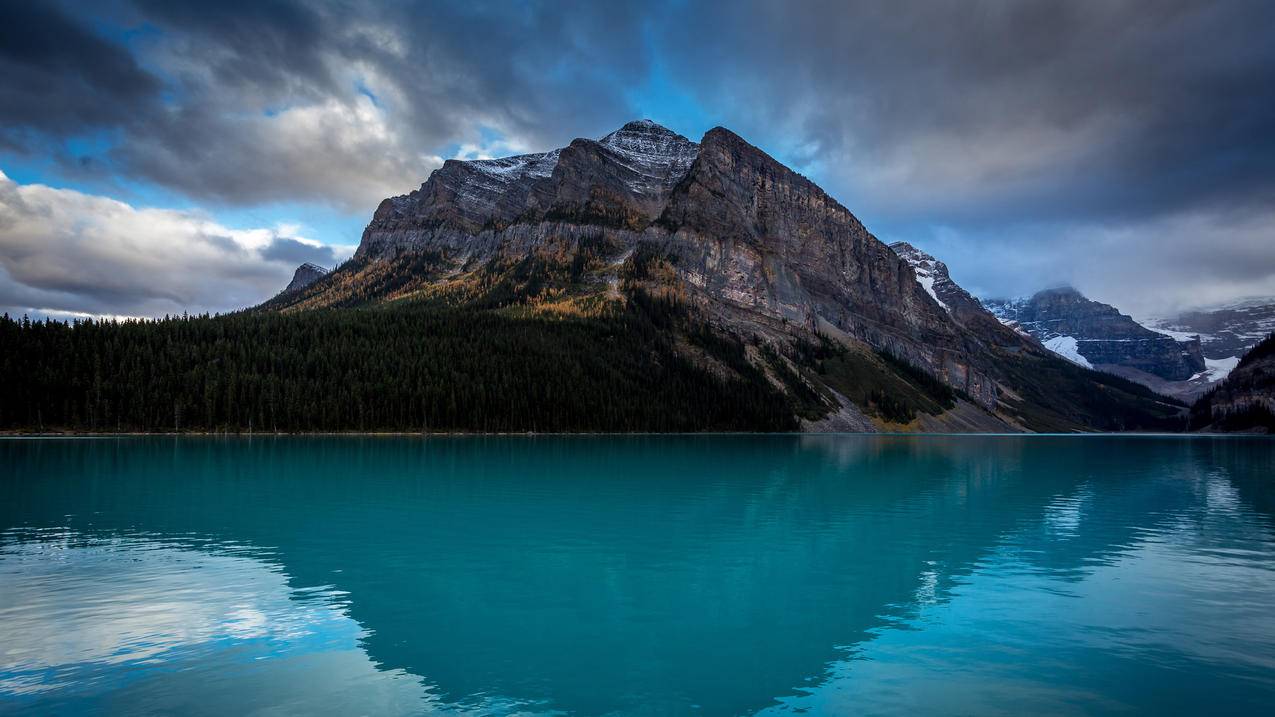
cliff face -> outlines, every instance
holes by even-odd
[[[987,312],[980,302],[952,280],[947,265],[933,256],[915,247],[907,242],[895,242],[889,247],[911,266],[918,282],[927,293],[945,310],[960,322],[964,323],[976,318],[986,316]]]
[[[988,407],[994,406],[997,394],[984,362],[981,341],[955,323],[919,285],[910,266],[876,238],[850,212],[814,184],[726,129],[717,128],[704,135],[698,159],[671,198],[657,225],[669,234],[668,245],[686,282],[701,293],[725,323],[750,331],[781,323],[813,332],[828,327],[913,362]]]
[[[1138,370],[1169,381],[1186,381],[1207,369],[1198,337],[1182,340],[1148,329],[1110,305],[1090,300],[1071,287],[1041,291],[1026,300],[989,300],[986,305],[1003,321],[1030,334],[1075,362],[1096,367],[1124,367]]]
[[[537,302],[589,295],[622,302],[636,290],[673,298],[706,318],[717,332],[770,346],[792,346],[825,340],[869,349],[856,354],[883,371],[881,360],[898,360],[941,382],[1013,426],[1025,415],[1023,395],[1033,371],[1023,370],[1024,360],[1052,367],[1053,355],[1000,323],[950,280],[936,284],[949,299],[941,300],[911,263],[874,237],[853,214],[810,181],[724,128],[714,128],[697,143],[649,121],[632,122],[599,140],[578,139],[560,150],[495,160],[447,162],[416,191],[380,203],[352,261],[331,280],[269,307],[284,310],[417,296],[454,288],[468,301],[536,292]],[[1080,409],[1053,426],[1083,427],[1092,409]],[[789,371],[752,356],[775,382]],[[1088,380],[1067,374],[1076,385]]]

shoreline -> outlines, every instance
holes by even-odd
[[[463,438],[478,437],[580,437],[723,436],[855,436],[924,437],[928,436],[955,437],[965,436],[976,437],[1180,437],[1185,438],[1248,437],[1275,438],[1275,434],[1259,432],[1138,432],[1083,432],[1061,433],[1005,432],[787,432],[714,431],[696,432],[613,432],[591,431],[547,432],[520,431],[516,432],[444,431],[436,432],[379,431],[252,432],[172,431],[162,432],[0,431],[0,439],[103,438],[191,437],[210,438],[237,438],[373,437]]]

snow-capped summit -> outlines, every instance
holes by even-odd
[[[505,184],[527,178],[540,178],[549,177],[557,163],[560,149],[548,152],[522,155],[486,160],[472,160],[467,163],[497,182]]]
[[[979,301],[953,280],[945,263],[905,241],[899,241],[889,245],[892,250],[910,265],[920,286],[943,308],[956,320],[961,323],[967,323],[975,317],[983,318],[986,311]]]
[[[632,189],[644,193],[662,192],[670,188],[684,177],[698,154],[699,146],[685,137],[648,119],[643,119],[627,123],[619,129],[603,137],[598,143],[616,155],[620,163],[632,171],[636,176],[625,183]]]
[[[634,165],[643,165],[653,167],[668,167],[683,173],[688,169],[698,153],[698,145],[681,135],[648,119],[630,122],[599,140],[602,145],[630,159]]]
[[[900,241],[890,244],[890,248],[894,250],[899,256],[907,261],[912,268],[919,284],[937,303],[950,313],[951,309],[938,295],[935,288],[936,281],[943,280],[950,284],[950,278],[945,264],[929,254],[918,249],[909,243]]]
[[[1206,357],[1215,361],[1237,359],[1268,335],[1275,332],[1275,298],[1270,297],[1262,299],[1252,299],[1214,308],[1182,312],[1176,316],[1151,319],[1141,322],[1154,330],[1177,336],[1199,336]]]

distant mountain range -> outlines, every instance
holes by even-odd
[[[1275,300],[1248,303],[1240,307],[1186,313],[1177,318],[1139,322],[1109,305],[1088,299],[1071,287],[1048,289],[1029,297],[1014,299],[984,299],[983,304],[1005,324],[1033,336],[1047,348],[1080,365],[1120,375],[1143,384],[1163,394],[1192,401],[1228,376],[1242,355],[1275,329]]]
[[[1199,336],[1206,358],[1214,360],[1236,360],[1275,330],[1275,298],[1249,300],[1214,309],[1184,312],[1172,317],[1153,319],[1146,323],[1149,327],[1167,334],[1178,336]]]

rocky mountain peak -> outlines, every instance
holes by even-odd
[[[988,320],[994,320],[981,303],[951,278],[947,265],[930,254],[905,241],[899,241],[888,245],[896,254],[910,265],[920,286],[944,309],[959,323],[969,325],[982,324],[986,330]],[[984,335],[988,335],[989,331],[983,330]]]
[[[699,146],[687,138],[648,119],[643,119],[627,123],[619,129],[603,137],[598,143],[614,156],[618,163],[635,175],[625,178],[625,183],[633,190],[647,194],[665,192],[684,177],[699,152]]]
[[[946,310],[951,311],[951,307],[936,292],[936,284],[952,284],[946,265],[931,255],[906,242],[901,241],[890,244],[890,248],[911,266],[918,282],[935,301]]]
[[[650,141],[679,140],[686,143],[690,143],[689,139],[668,128],[649,119],[642,119],[628,122],[616,130],[603,137],[600,142],[604,144],[622,144],[629,141],[638,141],[645,140]]]
[[[295,271],[292,279],[282,292],[287,293],[298,291],[312,284],[328,274],[330,270],[312,263],[307,262],[300,265]]]

